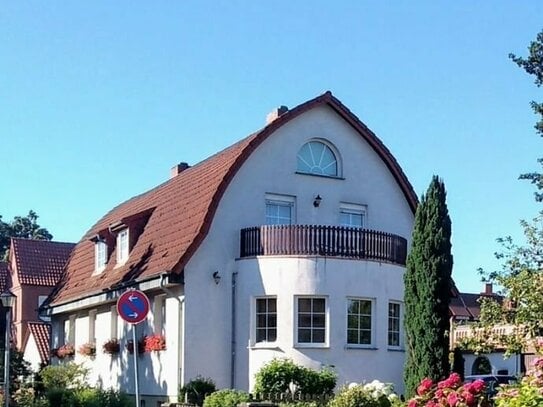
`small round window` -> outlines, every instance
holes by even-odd
[[[330,176],[338,176],[338,166],[336,157],[332,150],[324,143],[317,141],[311,141],[302,146],[297,155],[297,170],[300,172],[319,175]]]

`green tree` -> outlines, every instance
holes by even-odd
[[[51,240],[53,237],[46,228],[41,227],[37,222],[38,216],[35,211],[30,210],[26,216],[15,216],[11,222],[4,222],[0,214],[0,259],[6,259],[10,243],[10,238],[14,237],[17,238],[25,238],[39,240]]]
[[[526,58],[520,57],[512,53],[509,56],[515,63],[529,74],[535,77],[534,82],[537,87],[541,87],[543,83],[543,31],[537,34],[536,40],[531,42],[528,48],[529,53]],[[536,201],[543,201],[543,174],[540,172],[531,172],[520,175],[520,179],[525,179],[531,181],[539,190],[535,192]],[[543,104],[532,100],[531,106],[535,114],[539,117],[535,125],[536,132],[543,137]],[[539,164],[543,164],[543,158],[538,159]]]
[[[404,380],[408,397],[412,396],[417,386],[423,378],[428,377],[436,381],[449,373],[449,342],[448,338],[449,322],[449,308],[451,288],[452,257],[451,252],[451,223],[446,203],[446,193],[444,184],[438,177],[434,176],[425,195],[423,195],[416,212],[411,251],[408,256],[404,279],[405,289],[405,324],[407,352],[404,373]]]

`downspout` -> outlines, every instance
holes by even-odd
[[[181,348],[180,353],[178,356],[178,386],[184,383],[184,377],[185,372],[184,365],[184,358],[185,342],[183,337],[184,331],[183,305],[185,300],[185,297],[180,298],[172,291],[164,285],[169,273],[165,272],[160,275],[160,289],[168,295],[172,297],[178,301],[178,343],[181,342]]]
[[[235,379],[236,357],[236,332],[235,328],[236,322],[236,279],[238,272],[234,271],[232,274],[231,300],[232,317],[231,322],[231,369],[230,388],[233,389],[235,388]]]

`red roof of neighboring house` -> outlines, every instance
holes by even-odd
[[[69,243],[16,238],[12,238],[11,242],[10,257],[14,255],[16,267],[17,276],[20,284],[46,286],[55,286],[58,282],[75,244]]]
[[[45,323],[41,322],[28,322],[29,334],[33,336],[37,346],[41,361],[45,364],[49,362],[50,351],[49,344],[50,344],[51,328],[50,324]],[[28,337],[26,341],[26,344],[28,344]]]
[[[452,298],[449,306],[450,314],[454,319],[461,320],[467,319],[470,320],[478,320],[479,318],[481,305],[479,301],[480,297],[493,297],[501,301],[502,297],[494,293],[486,293],[458,293],[458,296]]]
[[[418,201],[412,187],[399,165],[390,152],[376,136],[329,91],[322,95],[288,111],[259,131],[194,166],[187,169],[152,190],[131,199],[113,209],[95,224],[78,243],[66,268],[66,272],[59,287],[53,294],[51,304],[56,305],[99,293],[125,281],[142,280],[167,272],[179,273],[206,236],[220,199],[239,168],[256,148],[277,129],[305,112],[319,106],[327,106],[333,109],[357,131],[382,159],[399,185],[414,214]],[[110,261],[103,272],[95,274],[93,237],[113,239],[108,230],[110,226],[119,223],[130,225],[136,224],[141,232],[131,250],[128,261],[122,266],[115,267],[114,261]],[[108,256],[114,259],[116,254],[114,249]]]
[[[7,262],[0,261],[0,293],[2,293],[6,290],[7,286],[9,271]]]

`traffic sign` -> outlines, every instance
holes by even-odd
[[[138,290],[130,290],[123,293],[119,298],[117,302],[117,311],[119,316],[125,321],[132,324],[137,324],[145,320],[150,308],[149,299],[144,293]]]

